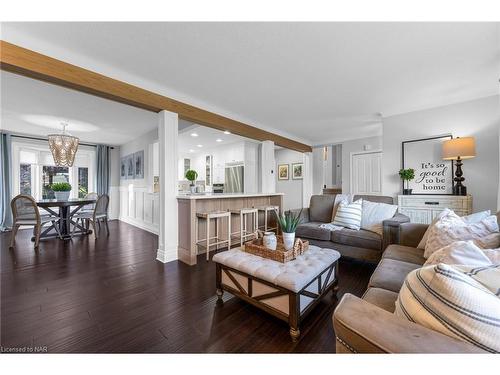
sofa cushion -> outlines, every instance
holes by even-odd
[[[381,250],[382,242],[382,238],[379,234],[369,231],[361,229],[362,230],[356,230],[345,228],[340,230],[336,230],[331,232],[331,241],[340,244],[376,250]]]
[[[334,203],[336,195],[313,195],[310,200],[309,215],[310,221],[317,222],[327,223],[331,222],[332,215]]]
[[[392,244],[387,247],[382,256],[382,258],[386,258],[391,259],[398,260],[419,265],[423,265],[426,260],[423,256],[424,250],[412,247]]]
[[[395,309],[395,303],[399,294],[385,289],[377,288],[368,288],[363,297],[364,300],[373,304],[389,312],[393,313]]]
[[[307,238],[326,241],[330,240],[330,231],[327,229],[320,228],[320,225],[325,223],[317,222],[309,222],[298,225],[296,231],[296,237]]]
[[[370,279],[368,287],[375,287],[389,290],[398,293],[407,275],[414,270],[421,267],[421,265],[385,258],[379,264]]]
[[[360,199],[366,200],[371,202],[382,203],[390,204],[390,205],[394,204],[394,200],[393,197],[389,196],[385,196],[367,195],[354,195],[353,199],[354,201]]]

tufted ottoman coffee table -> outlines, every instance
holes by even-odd
[[[226,251],[214,255],[213,260],[216,264],[216,284],[219,301],[221,301],[224,290],[238,297],[272,315],[289,323],[291,338],[295,341],[300,337],[299,325],[303,318],[309,313],[325,294],[331,290],[336,293],[338,278],[338,261],[340,254],[335,250],[310,246],[308,251],[294,260],[286,263],[282,263],[244,252],[239,248]]]

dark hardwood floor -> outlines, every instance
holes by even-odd
[[[215,265],[200,258],[198,265],[191,267],[179,262],[164,264],[156,261],[157,236],[119,221],[111,221],[110,226],[111,235],[94,241],[92,237],[82,237],[63,242],[55,239],[42,241],[38,251],[34,251],[29,230],[19,231],[16,249],[8,249],[9,233],[0,234],[1,268],[1,344],[2,348],[22,347],[51,352],[141,352],[156,353],[185,352],[189,353],[210,352],[270,353],[301,352],[335,352],[335,341],[331,318],[337,300],[328,295],[306,319],[301,327],[302,337],[298,343],[292,343],[285,323],[225,293],[223,306],[216,306],[215,283]],[[374,266],[367,263],[341,260],[340,265],[338,298],[347,292],[357,295],[363,294]]]

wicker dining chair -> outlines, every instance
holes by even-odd
[[[81,212],[93,212],[95,207],[95,203],[91,203],[84,206],[78,211]],[[99,196],[97,193],[93,192],[89,193],[88,192],[84,198],[84,199],[95,200],[97,200]]]
[[[91,224],[93,230],[95,240],[98,238],[97,230],[95,229],[99,228],[99,235],[101,227],[100,223],[103,222],[106,227],[107,235],[109,235],[108,217],[107,215],[109,203],[109,196],[106,194],[102,194],[104,195],[99,196],[95,204],[95,209],[91,212],[78,212],[74,215],[72,217],[76,224],[81,220],[82,227],[85,221]],[[78,225],[74,225],[71,236],[72,238]]]
[[[20,226],[34,226],[34,234],[35,238],[34,247],[38,249],[42,227],[48,223],[52,223],[53,226],[60,238],[62,238],[58,226],[59,217],[48,214],[46,215],[41,215],[38,207],[34,198],[28,195],[24,195],[20,194],[13,198],[11,202],[11,206],[13,217],[13,224],[9,248],[13,248],[15,244],[15,237]]]

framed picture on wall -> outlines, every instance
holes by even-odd
[[[454,174],[452,161],[446,161],[442,160],[442,142],[453,138],[451,135],[406,141],[402,143],[402,168],[406,169],[411,168],[415,170],[415,178],[409,182],[408,188],[412,190],[412,194],[443,195],[453,195],[453,176]]]
[[[134,178],[137,179],[143,179],[144,177],[144,149],[133,154],[134,164]]]
[[[134,179],[134,155],[132,154],[125,156],[126,161],[127,175],[127,179]]]
[[[120,160],[120,178],[123,179],[127,179],[127,168],[126,157],[122,157]]]
[[[278,180],[288,180],[289,178],[289,164],[279,164],[278,167]]]
[[[292,166],[292,179],[303,179],[303,163],[293,163]]]

